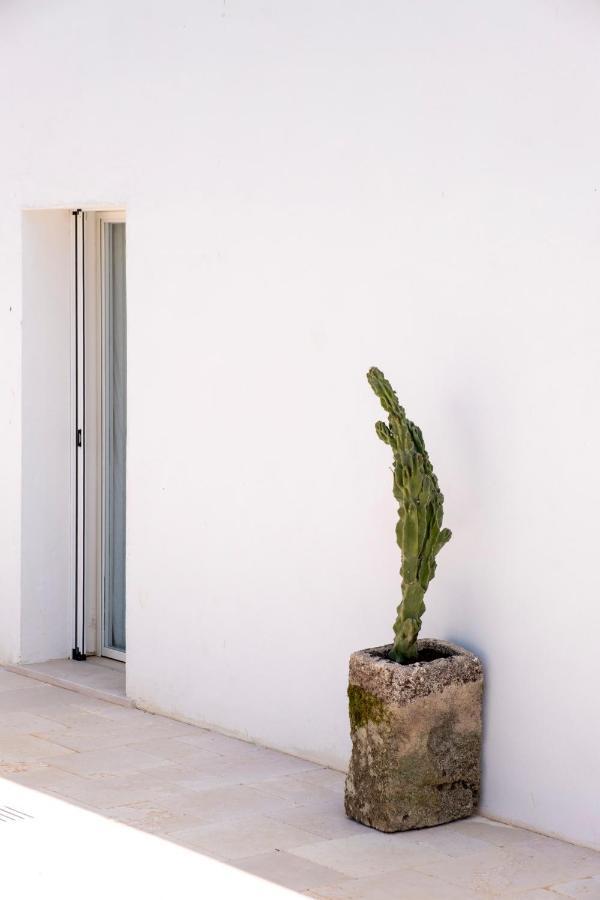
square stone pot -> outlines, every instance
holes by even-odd
[[[387,654],[391,645],[357,652],[351,655],[348,690],[352,745],[352,754],[346,782],[345,805],[347,816],[386,833],[432,826],[469,816],[475,812],[479,798],[482,715],[483,672],[479,659],[459,646],[441,640],[418,640],[418,653],[423,661],[403,665],[390,660]]]

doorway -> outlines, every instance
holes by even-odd
[[[125,548],[126,544],[126,441],[127,419],[126,270],[126,227],[124,216],[118,217],[100,215],[101,278],[100,283],[102,334],[101,393],[102,397],[102,479],[103,485],[102,508],[102,557],[101,634],[101,655],[124,660],[126,648],[125,620],[126,610]]]
[[[75,638],[73,659],[84,659],[91,654],[125,662],[126,649],[126,454],[127,432],[127,316],[126,293],[126,223],[123,211],[93,212],[77,210],[74,214],[75,345],[75,409],[76,431],[75,486]]]

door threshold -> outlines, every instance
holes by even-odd
[[[118,660],[111,657],[92,655],[88,655],[86,661],[88,664],[105,667],[117,671],[124,672],[125,661]]]
[[[96,657],[89,657],[85,662],[66,659],[51,660],[39,663],[23,664],[6,664],[2,667],[7,670],[44,683],[76,692],[91,697],[125,707],[135,707],[134,701],[126,696],[125,685],[125,664],[117,661]]]

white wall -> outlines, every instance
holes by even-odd
[[[1,426],[0,457],[0,660],[13,662],[18,659],[20,650],[21,592],[21,396],[21,323],[20,216],[16,207],[8,205],[0,208],[0,418]],[[3,184],[2,197],[6,198],[6,190]]]
[[[372,431],[377,409],[363,375],[372,363],[383,368],[423,430],[446,497],[447,523],[455,531],[429,593],[424,633],[459,640],[482,655],[487,669],[484,811],[600,847],[597,684],[600,580],[596,557],[600,254],[600,134],[595,124],[600,98],[600,8],[589,0],[477,2],[217,2],[36,2],[4,3],[0,11],[0,83],[11,85],[0,152],[0,235],[10,268],[18,249],[12,230],[21,206],[127,205],[129,318],[128,681],[130,694],[145,704],[342,767],[349,751],[344,689],[349,652],[388,639],[399,587],[388,457]],[[17,550],[15,493],[11,489],[0,531],[7,541],[2,586],[13,584]],[[11,418],[1,453],[10,473],[18,469],[18,418]],[[12,393],[18,392],[14,326],[3,361]],[[20,306],[18,280],[7,275],[5,301]]]
[[[22,235],[23,261],[22,378],[22,580],[20,659],[25,662],[67,657],[72,647],[72,630],[74,542],[70,513],[74,502],[72,449],[74,437],[74,420],[71,408],[73,325],[73,309],[71,283],[71,212],[62,210],[24,213]]]

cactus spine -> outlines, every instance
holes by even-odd
[[[393,455],[393,494],[399,505],[396,538],[401,551],[402,600],[397,609],[397,617],[394,626],[395,641],[389,655],[400,664],[414,662],[418,656],[416,643],[425,609],[424,596],[428,586],[435,573],[437,552],[450,540],[451,530],[442,527],[443,511],[443,497],[425,447],[421,430],[408,419],[392,387],[380,370],[372,367],[366,375],[370,385],[388,416],[388,424],[379,420],[375,426],[378,437],[391,447]]]

